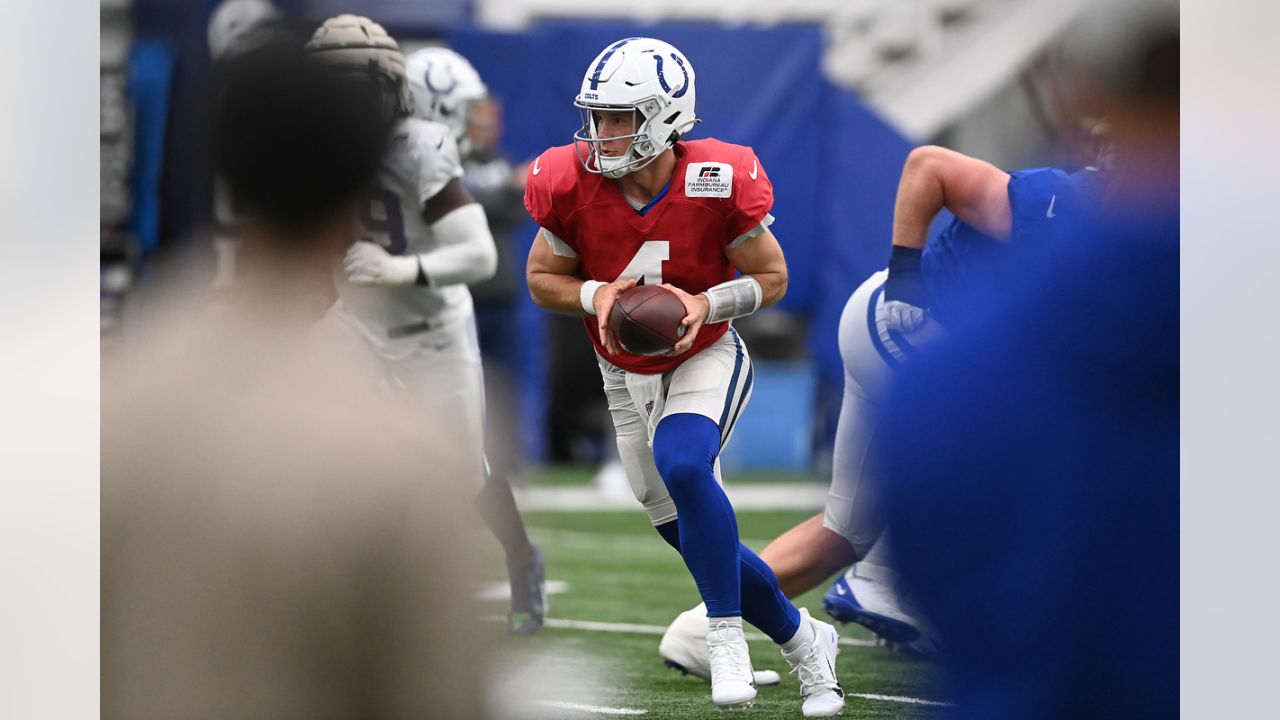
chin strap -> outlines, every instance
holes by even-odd
[[[707,323],[718,323],[749,315],[759,309],[763,300],[763,293],[760,284],[754,277],[748,275],[713,286],[702,294],[708,298],[709,308]]]

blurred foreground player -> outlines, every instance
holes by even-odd
[[[252,717],[334,718],[484,717],[484,651],[463,588],[471,559],[458,555],[457,540],[470,499],[456,487],[450,425],[396,399],[369,393],[359,370],[313,349],[311,333],[330,279],[329,257],[356,227],[356,198],[373,174],[387,138],[383,121],[358,107],[295,47],[237,59],[219,87],[212,154],[243,205],[244,281],[212,311],[200,290],[157,311],[161,321],[131,333],[104,358],[102,406],[102,716],[110,720],[187,717],[233,720]],[[427,421],[437,428],[437,443],[425,443],[415,431]]]
[[[661,536],[681,554],[707,606],[709,619],[703,628],[709,658],[713,703],[723,707],[750,705],[757,693],[742,624],[744,618],[778,643],[800,681],[805,717],[839,714],[845,702],[834,673],[838,634],[829,624],[813,619],[786,600],[768,566],[739,542],[735,514],[718,480],[718,456],[750,395],[753,375],[749,354],[729,322],[778,301],[786,291],[787,275],[783,253],[771,231],[772,186],[751,149],[710,139],[689,142],[680,138],[696,124],[694,68],[685,56],[668,43],[648,38],[628,38],[609,45],[588,67],[575,101],[584,121],[572,144],[547,150],[530,165],[525,206],[541,228],[528,258],[527,275],[532,298],[543,308],[582,316],[595,349],[614,421],[620,455],[633,491]],[[623,349],[608,327],[610,312],[621,293],[640,282],[670,289],[687,308],[684,334],[666,356],[639,356]]]
[[[893,562],[913,600],[943,639],[953,718],[1177,718],[1179,690],[1179,212],[1179,53],[1177,3],[1136,2],[1097,9],[1080,31],[1080,56],[1108,105],[1116,165],[1096,221],[1064,229],[1061,242],[1039,243],[1020,235],[1015,217],[1012,241],[1022,271],[1013,283],[968,293],[964,301],[975,308],[962,327],[907,367],[887,402],[871,453],[876,469],[871,475],[893,534]]]
[[[475,483],[481,514],[505,550],[511,590],[511,630],[525,635],[539,630],[546,613],[545,570],[542,554],[529,540],[506,478],[490,476],[484,458],[484,413],[483,380],[472,302],[466,285],[493,276],[497,256],[483,208],[469,194],[461,182],[462,170],[454,129],[435,120],[431,95],[448,85],[423,78],[407,83],[404,60],[395,41],[379,25],[361,16],[343,15],[325,21],[307,45],[308,50],[348,80],[378,88],[377,100],[395,120],[390,131],[390,146],[361,208],[362,234],[334,273],[339,300],[327,315],[322,331],[349,351],[365,356],[395,386],[403,387],[426,406],[451,416],[467,431],[456,451],[472,463],[464,475]]]
[[[268,0],[223,0],[211,13],[207,31],[207,40],[215,77],[225,71],[228,65],[247,53],[274,45],[292,44],[296,47],[305,42],[307,36],[297,27],[287,21],[281,10]],[[211,285],[215,291],[227,291],[233,288],[237,273],[237,257],[240,246],[239,232],[243,219],[243,209],[233,196],[223,178],[215,177],[212,209],[214,224],[212,243],[215,264]]]

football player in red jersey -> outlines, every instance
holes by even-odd
[[[720,484],[718,456],[750,396],[753,377],[750,355],[729,322],[778,301],[786,291],[787,273],[782,251],[771,231],[772,185],[751,148],[708,139],[685,141],[681,137],[695,125],[695,73],[689,60],[673,46],[651,38],[625,38],[609,45],[590,63],[575,101],[584,121],[572,144],[547,150],[529,166],[525,205],[541,229],[528,258],[527,277],[532,299],[546,309],[582,316],[596,350],[621,455],[631,486],[661,536],[681,553],[707,607],[712,702],[721,706],[749,705],[757,693],[742,627],[744,618],[777,642],[800,679],[805,717],[838,715],[845,703],[833,669],[838,644],[835,629],[795,608],[779,590],[773,571],[738,540],[736,518]],[[609,331],[608,318],[617,295],[639,283],[664,286],[677,295],[687,308],[684,335],[671,352],[659,357],[627,353]]]

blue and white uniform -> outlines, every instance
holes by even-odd
[[[955,218],[924,249],[921,264],[923,279],[932,299],[925,322],[909,334],[890,329],[884,301],[884,284],[888,276],[888,269],[873,274],[853,293],[843,312],[839,328],[839,346],[845,369],[844,397],[835,438],[832,483],[825,511],[824,527],[848,539],[860,560],[859,572],[874,571],[883,543],[875,543],[882,530],[868,503],[858,497],[868,449],[876,429],[876,410],[894,378],[894,373],[916,353],[942,336],[947,326],[959,321],[966,311],[966,299],[1001,284],[1007,273],[1016,271],[1010,244],[982,233]],[[1010,172],[1008,194],[1012,215],[1012,236],[1020,244],[1054,243],[1061,234],[1080,228],[1076,221],[1090,212],[1098,173],[1087,170],[1070,175],[1056,168],[1039,168]],[[870,563],[865,562],[871,549],[878,548]]]

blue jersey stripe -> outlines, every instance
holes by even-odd
[[[728,427],[722,432],[721,446],[723,446],[727,441],[737,423],[741,411],[745,405],[750,394],[753,384],[753,376],[754,370],[753,365],[748,365],[748,370],[744,384],[743,390],[741,394]]]
[[[743,362],[743,353],[741,344],[736,331],[730,328],[729,332],[733,335],[736,351],[736,356],[735,365],[721,417],[718,423],[723,437],[726,424],[729,418],[737,388],[740,373]]]

